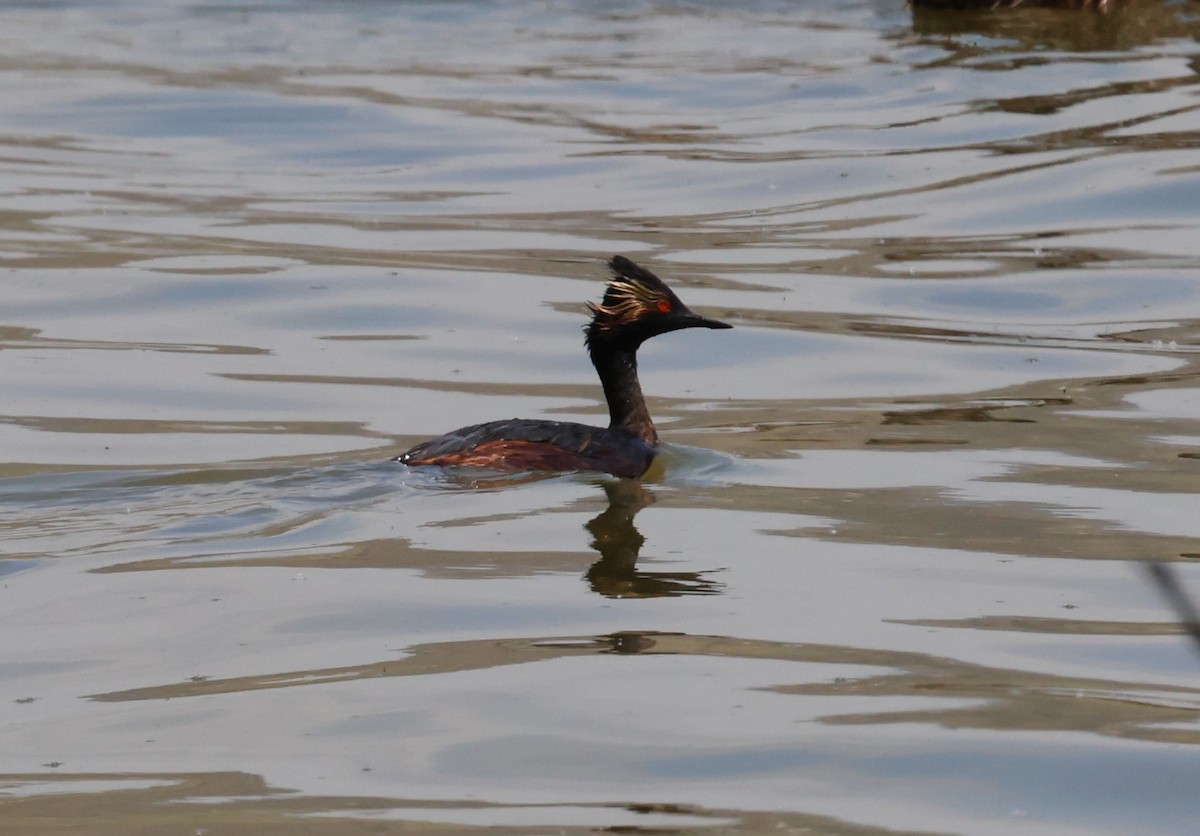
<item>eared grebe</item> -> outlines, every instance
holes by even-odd
[[[525,419],[503,420],[465,427],[419,444],[394,460],[413,466],[472,466],[507,471],[545,470],[564,471],[600,471],[623,477],[639,477],[648,469],[657,451],[658,437],[643,397],[637,375],[637,348],[649,337],[694,326],[722,330],[733,326],[692,313],[657,276],[622,256],[614,256],[608,265],[613,274],[600,305],[587,303],[593,318],[585,328],[585,345],[600,378],[611,418],[608,429],[576,423]]]

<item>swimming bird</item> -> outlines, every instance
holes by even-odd
[[[611,419],[607,429],[578,423],[533,419],[508,419],[464,427],[419,444],[393,460],[412,466],[470,466],[505,471],[596,471],[634,479],[644,474],[657,454],[658,436],[643,396],[637,374],[637,350],[647,338],[686,328],[729,329],[731,325],[693,313],[657,275],[618,254],[607,263],[612,275],[600,304],[587,303],[592,318],[585,328],[585,346],[601,382]]]

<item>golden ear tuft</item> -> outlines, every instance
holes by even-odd
[[[670,310],[671,303],[661,292],[638,281],[617,277],[608,282],[603,302],[599,304],[587,302],[588,309],[594,316],[596,325],[604,330],[634,321],[646,313],[657,310],[665,312]]]

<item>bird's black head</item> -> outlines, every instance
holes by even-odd
[[[675,330],[694,327],[725,329],[733,326],[693,313],[657,276],[621,255],[612,257],[608,265],[613,274],[600,305],[588,302],[593,318],[585,328],[588,348],[593,349],[602,344],[636,349],[645,339]]]

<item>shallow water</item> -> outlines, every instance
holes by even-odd
[[[1193,3],[1134,2],[1103,14],[1034,9],[962,14],[828,0],[816,3],[33,3],[0,9],[0,392],[0,634],[0,831],[17,833],[244,832],[733,832],[1192,833],[1199,813],[1200,663],[1144,566],[1163,560],[1200,597],[1200,163],[1200,18]],[[688,331],[652,341],[642,353],[643,380],[666,447],[643,483],[573,473],[532,478],[409,470],[386,461],[418,440],[462,424],[513,416],[603,422],[606,411],[580,342],[585,300],[600,297],[604,259],[620,251],[659,271],[692,307],[735,324],[733,332]]]

